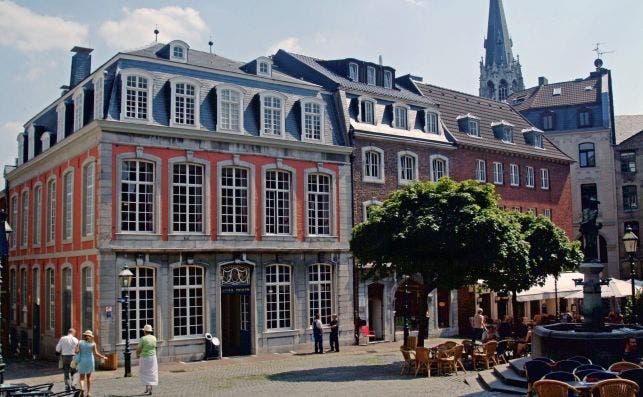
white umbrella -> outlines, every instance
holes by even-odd
[[[543,286],[534,286],[527,290],[517,293],[517,302],[523,302],[535,300],[550,299],[554,299],[556,294],[555,276],[551,275],[547,277]],[[557,292],[559,298],[565,298],[574,293],[582,289],[582,286],[576,286],[573,280],[576,279],[583,279],[583,274],[575,272],[565,272],[560,274],[557,283]]]
[[[619,298],[631,296],[631,281],[628,281],[616,279],[611,279],[608,285],[601,285],[601,296],[604,298],[608,298],[612,297]],[[583,298],[582,288],[576,292],[570,295],[566,296],[566,298]],[[641,289],[641,287],[636,287],[637,291]]]

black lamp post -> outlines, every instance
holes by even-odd
[[[404,276],[404,315],[403,332],[404,346],[408,346],[409,326],[408,327],[409,304],[408,278],[408,276]]]
[[[127,265],[125,265],[119,275],[120,284],[123,289],[124,293],[121,300],[125,314],[125,329],[126,335],[125,339],[124,360],[124,368],[125,370],[124,377],[131,377],[131,353],[129,347],[130,332],[129,321],[129,309],[128,305],[129,295],[129,289],[133,277],[133,273],[129,269]]]
[[[635,262],[634,258],[638,248],[638,237],[633,232],[631,227],[627,225],[626,232],[623,237],[623,241],[626,253],[628,254],[630,263],[631,291],[631,302],[633,315],[632,320],[633,324],[638,324],[638,316],[636,302],[635,275],[636,276]]]
[[[7,217],[4,209],[0,209],[0,291],[2,288],[2,273],[5,262],[8,255],[8,247],[7,234],[12,232],[11,228],[6,222]],[[4,371],[5,365],[3,361],[1,347],[1,336],[0,338],[0,384],[4,384]],[[1,319],[1,308],[0,311],[0,334],[2,330]]]

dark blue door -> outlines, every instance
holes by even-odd
[[[32,321],[33,327],[32,332],[33,330],[32,342],[33,344],[32,349],[32,353],[35,358],[39,357],[40,347],[40,304],[34,304],[33,307],[33,312],[32,310],[33,316]]]
[[[252,343],[250,299],[250,287],[246,285],[238,285],[234,286],[222,286],[221,304],[222,356],[229,356],[250,355],[252,352]]]

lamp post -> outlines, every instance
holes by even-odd
[[[623,241],[626,253],[628,254],[630,263],[631,291],[631,301],[633,316],[632,321],[634,324],[638,324],[638,316],[636,302],[635,278],[636,274],[635,269],[635,264],[634,257],[637,252],[638,246],[638,237],[633,232],[631,227],[627,225],[626,232],[623,237]]]
[[[2,290],[2,273],[6,258],[8,257],[8,234],[12,232],[11,228],[6,222],[7,217],[6,213],[4,209],[0,209],[0,290]],[[3,361],[2,353],[1,348],[1,336],[0,339],[0,384],[4,384],[4,371],[5,365]],[[0,310],[0,334],[2,330],[1,319],[1,307]]]
[[[408,343],[409,329],[408,323],[409,299],[408,282],[408,278],[407,276],[405,280],[404,293],[404,306],[405,304],[404,317],[403,334],[404,342],[404,346],[408,346],[407,341]]]
[[[120,284],[124,291],[123,297],[119,300],[123,303],[123,310],[125,313],[125,331],[126,333],[124,355],[124,368],[125,370],[124,377],[131,377],[131,353],[129,347],[130,332],[129,321],[129,309],[128,305],[129,295],[129,289],[134,274],[129,269],[129,268],[126,264],[118,275],[120,282]]]

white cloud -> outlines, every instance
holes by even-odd
[[[404,2],[413,6],[424,7],[426,4],[427,3],[423,0],[404,0]]]
[[[299,53],[303,52],[303,48],[300,43],[299,39],[295,37],[287,37],[272,45],[267,50],[268,54],[274,54],[280,49],[291,52]]]
[[[18,134],[24,131],[23,123],[16,121],[10,121],[0,125],[0,180],[3,180],[0,184],[0,189],[3,189],[5,185],[4,181],[3,172],[5,165],[15,165],[15,160],[17,156],[17,143],[16,139]]]
[[[206,45],[209,30],[205,22],[194,8],[170,6],[157,9],[147,8],[142,8],[131,10],[127,7],[123,8],[124,16],[119,20],[108,20],[99,27],[99,34],[111,47],[121,50],[141,46],[154,41],[153,29],[158,25],[160,42],[167,42],[177,39],[184,40],[189,44],[197,47]]]
[[[12,47],[24,52],[39,51],[55,49],[61,49],[68,50],[75,45],[81,45],[87,41],[88,33],[88,26],[58,17],[38,14],[25,7],[18,5],[11,1],[0,1],[0,45]]]

